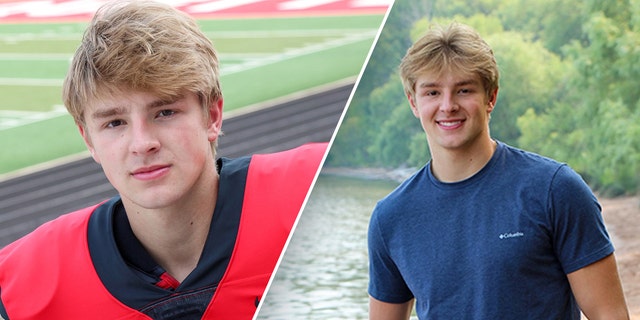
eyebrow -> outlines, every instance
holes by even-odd
[[[115,107],[111,108],[108,108],[100,110],[97,110],[92,114],[91,118],[96,119],[102,119],[107,118],[126,113],[126,111],[124,107]]]
[[[166,106],[174,103],[182,99],[183,97],[184,96],[179,96],[172,99],[168,99],[162,100],[163,99],[155,100],[146,105],[146,109],[153,109]]]
[[[123,106],[117,106],[115,107],[111,107],[100,110],[101,109],[97,110],[92,114],[91,118],[96,119],[102,119],[111,117],[127,113],[127,108]],[[177,97],[176,99],[168,100],[164,100],[160,99],[152,101],[144,107],[149,110],[165,106],[173,103],[181,99],[181,97]]]

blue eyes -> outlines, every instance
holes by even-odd
[[[155,119],[158,119],[169,118],[177,113],[177,110],[166,109],[160,111],[156,114]],[[114,119],[116,120],[111,120],[105,123],[105,128],[115,128],[126,124],[126,121],[125,121],[121,119]]]
[[[115,120],[107,123],[106,127],[109,128],[113,128],[122,125],[124,122],[121,120]]]
[[[166,117],[174,115],[176,112],[173,110],[163,110],[158,113],[158,116],[162,117]]]
[[[436,96],[440,94],[440,92],[436,90],[429,90],[431,91],[426,91],[424,92],[424,96]],[[455,93],[460,94],[469,94],[473,92],[471,89],[463,88],[465,89],[460,89]]]

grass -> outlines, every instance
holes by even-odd
[[[61,88],[57,86],[34,87],[30,86],[0,85],[0,95],[2,98],[0,104],[0,110],[20,110],[39,111],[43,112],[50,111],[54,105],[61,105]],[[0,135],[2,135],[2,131],[0,131]]]
[[[32,165],[55,159],[84,151],[85,147],[83,142],[70,116],[67,115],[49,120],[18,127],[9,130],[14,139],[0,139],[0,150],[3,150],[0,159],[4,168],[8,168],[19,169],[24,167],[25,163]],[[0,136],[6,134],[6,132],[0,132]]]
[[[212,40],[219,54],[221,65],[221,81],[225,98],[225,110],[231,110],[358,75],[382,20],[382,15],[359,16],[224,20],[199,20],[202,29]],[[61,104],[61,84],[68,68],[69,60],[79,43],[85,24],[81,23],[54,23],[50,24],[0,24],[0,97],[0,110],[13,110],[47,112]],[[66,115],[22,126],[6,129],[0,128],[0,174],[83,151],[85,147],[70,117]]]

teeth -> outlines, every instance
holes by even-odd
[[[443,126],[452,126],[456,125],[460,123],[460,121],[440,121],[439,124]]]

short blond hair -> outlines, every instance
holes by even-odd
[[[197,94],[204,109],[222,97],[219,79],[218,57],[212,43],[202,32],[193,18],[169,5],[151,1],[110,1],[97,11],[86,30],[81,43],[74,56],[63,86],[63,102],[78,125],[85,125],[84,113],[86,106],[96,100],[123,89],[139,90],[152,93],[166,99],[175,98],[186,92],[191,92]]]
[[[425,73],[434,73],[440,76],[443,72],[455,70],[479,76],[486,91],[488,97],[499,87],[499,70],[492,50],[476,31],[470,27],[459,23],[453,23],[445,27],[437,26],[432,28],[409,48],[399,67],[400,74],[406,95],[415,96],[415,85],[418,77]]]

